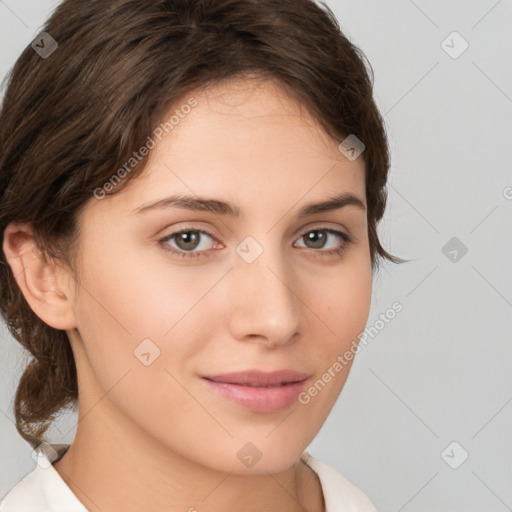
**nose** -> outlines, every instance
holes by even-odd
[[[252,264],[245,261],[237,256],[235,267],[230,276],[229,322],[231,334],[234,338],[240,341],[248,341],[262,344],[268,347],[280,346],[295,340],[300,328],[300,309],[302,302],[300,296],[300,284],[293,273],[293,269],[283,256],[276,251],[265,250]]]

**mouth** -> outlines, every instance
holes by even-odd
[[[292,370],[280,370],[272,372],[264,372],[257,370],[251,370],[242,372],[202,377],[203,381],[207,384],[210,390],[238,405],[255,412],[275,412],[287,408],[297,401],[297,397],[304,388],[309,375],[305,373]]]

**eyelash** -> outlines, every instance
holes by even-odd
[[[216,241],[215,237],[206,231],[190,227],[191,228],[185,228],[171,234],[159,240],[164,250],[173,254],[184,258],[209,257],[211,251],[198,251],[194,252],[188,251],[180,251],[170,247],[166,242],[181,234],[191,232],[199,233],[207,235]],[[312,249],[313,253],[320,253],[319,256],[322,257],[336,256],[341,257],[347,249],[350,244],[354,241],[353,237],[347,233],[330,228],[314,228],[302,233],[299,238],[300,238],[309,233],[317,231],[323,231],[327,233],[336,235],[345,242],[340,247],[324,251],[320,249],[316,250]]]

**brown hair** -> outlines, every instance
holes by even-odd
[[[372,97],[373,71],[364,54],[342,34],[336,18],[327,5],[308,0],[64,0],[43,27],[59,46],[45,58],[28,45],[11,70],[0,114],[0,233],[11,221],[30,222],[40,248],[53,257],[68,258],[77,236],[76,219],[82,208],[92,197],[93,191],[110,180],[114,172],[140,148],[174,103],[185,95],[219,81],[254,74],[277,81],[303,104],[331,137],[339,141],[353,134],[364,143],[368,230],[372,267],[377,268],[380,256],[396,263],[403,261],[384,250],[377,237],[377,225],[385,211],[387,175],[390,163],[384,124]],[[14,405],[17,430],[34,448],[44,440],[44,434],[61,409],[78,402],[76,366],[66,332],[50,327],[35,315],[23,296],[1,250],[0,281],[0,308],[11,334],[34,356],[20,379]],[[115,187],[114,193],[143,170],[146,158]]]

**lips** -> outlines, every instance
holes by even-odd
[[[203,379],[210,389],[233,402],[256,412],[274,412],[292,405],[297,399],[298,394],[302,391],[309,376],[307,373],[287,369],[270,372],[265,372],[257,370],[252,370],[219,375],[204,376]]]

